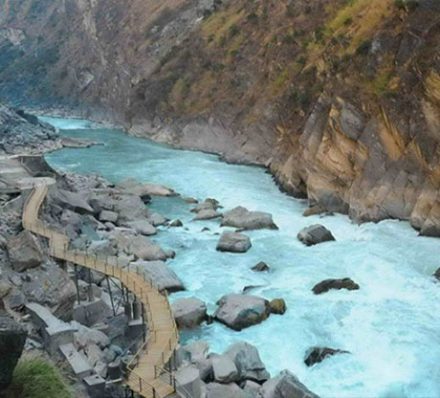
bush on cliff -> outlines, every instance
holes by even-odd
[[[35,356],[24,355],[15,369],[12,382],[8,389],[1,396],[5,398],[72,398],[73,396],[69,388],[59,370],[52,364],[43,358]]]

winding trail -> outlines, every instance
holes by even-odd
[[[116,278],[132,292],[143,305],[149,330],[149,337],[136,354],[128,366],[125,383],[133,391],[146,398],[165,398],[176,393],[176,382],[172,374],[164,369],[172,357],[178,344],[179,335],[166,294],[161,294],[152,281],[145,278],[144,274],[137,269],[123,269],[118,266],[117,257],[111,256],[100,258],[95,255],[90,255],[83,251],[69,249],[69,240],[67,236],[51,228],[38,218],[40,208],[48,192],[48,186],[54,184],[55,180],[48,178],[40,178],[33,186],[32,190],[26,201],[23,212],[22,222],[24,229],[49,239],[49,250],[52,257],[95,270],[111,277]]]

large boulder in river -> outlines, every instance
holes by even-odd
[[[22,231],[20,234],[8,240],[7,247],[10,260],[15,271],[21,272],[31,268],[38,267],[43,262],[43,254],[42,249],[36,237],[28,231]]]
[[[231,358],[238,370],[240,380],[251,380],[260,383],[264,382],[270,378],[270,374],[266,369],[259,355],[257,348],[250,344],[245,342],[241,342],[231,345],[225,353],[225,355]]]
[[[278,229],[272,218],[272,215],[268,213],[256,211],[250,211],[243,207],[239,206],[223,214],[223,219],[221,225],[226,226],[238,228],[246,230],[263,229]]]
[[[329,241],[335,241],[335,239],[331,232],[328,229],[321,225],[312,225],[312,226],[305,228],[298,233],[298,239],[303,243],[308,246],[310,246]]]
[[[166,290],[169,292],[174,292],[184,290],[184,287],[182,283],[175,273],[162,261],[138,261],[130,264],[130,268],[137,268],[140,272],[144,272],[145,276],[153,281],[159,290]]]
[[[230,232],[224,232],[221,236],[216,249],[223,252],[244,253],[248,251],[252,247],[251,242],[249,237],[245,235],[240,233]]]
[[[348,354],[349,352],[344,350],[328,348],[329,347],[313,347],[308,351],[306,355],[306,359],[304,360],[305,364],[309,367],[321,362],[328,357],[338,354]]]
[[[286,370],[281,372],[278,376],[265,382],[263,385],[261,392],[263,398],[320,398],[312,392],[304,385],[298,380],[298,378],[288,371]]]
[[[200,325],[207,317],[207,308],[204,302],[196,298],[183,298],[177,300],[173,302],[172,307],[172,311],[178,327],[184,329],[192,329]]]
[[[440,267],[434,274],[433,276],[439,281],[440,281]]]
[[[11,383],[14,370],[23,350],[27,335],[26,330],[14,320],[3,312],[0,312],[0,392]]]
[[[321,294],[333,289],[338,290],[344,289],[349,290],[357,290],[361,287],[359,285],[349,278],[345,278],[341,279],[331,279],[325,280],[321,282],[314,286],[312,290],[316,295]]]
[[[215,319],[234,330],[239,331],[243,329],[260,323],[269,317],[270,313],[270,307],[268,301],[260,297],[250,295],[230,294],[222,297],[217,303],[219,306],[214,315]]]
[[[287,310],[287,307],[284,299],[276,298],[278,299],[275,299],[271,300],[269,304],[272,315],[273,314],[283,315]]]

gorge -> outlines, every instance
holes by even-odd
[[[147,367],[154,375],[142,381],[153,389],[145,397],[166,398],[148,384],[166,375],[166,389],[187,398],[431,398],[440,397],[440,320],[437,314],[440,287],[440,0],[0,0],[0,315],[2,324],[12,325],[7,338],[20,334],[1,388],[8,388],[6,398],[19,396],[12,367],[24,349],[17,370],[35,353],[56,366],[70,364],[67,378],[71,394],[79,398],[126,397],[125,385],[142,352],[148,352],[147,340],[156,335],[149,306],[119,281],[50,255],[51,242],[21,225],[21,217],[34,184],[51,181],[39,215],[46,225],[65,234],[64,245],[92,256],[114,256],[118,267],[144,274],[173,315],[166,322],[179,327],[180,343],[166,349],[167,360]],[[58,340],[58,328],[68,337]],[[142,384],[132,391],[143,393]]]

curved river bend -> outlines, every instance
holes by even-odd
[[[440,286],[431,276],[440,265],[440,240],[419,237],[407,222],[391,221],[358,226],[342,215],[304,218],[302,214],[307,204],[281,193],[263,168],[224,164],[216,156],[195,152],[176,150],[141,139],[130,137],[119,131],[94,127],[85,121],[43,118],[62,129],[62,134],[106,143],[87,149],[63,149],[47,156],[48,162],[57,169],[82,173],[98,173],[113,182],[129,177],[142,181],[168,185],[183,195],[199,198],[214,197],[227,209],[240,205],[272,213],[280,231],[254,231],[249,233],[254,246],[247,254],[237,255],[216,252],[218,222],[192,222],[188,204],[177,198],[154,200],[152,206],[169,218],[180,218],[188,229],[174,229],[160,233],[155,238],[160,244],[173,248],[178,255],[169,263],[185,284],[188,291],[172,295],[172,299],[187,296],[195,296],[207,302],[210,312],[216,308],[215,303],[223,294],[241,291],[245,285],[260,285],[253,293],[271,299],[283,296],[289,309],[284,316],[272,316],[262,324],[237,333],[217,323],[183,335],[185,340],[204,339],[210,343],[212,351],[221,352],[234,341],[246,340],[258,347],[263,360],[273,374],[287,367],[309,388],[324,398],[367,398],[372,397],[395,398],[440,398]],[[296,234],[301,228],[319,222],[330,228],[338,241],[307,248],[297,241]],[[336,291],[315,297],[310,289],[323,279],[350,277],[362,287],[358,292]],[[338,355],[308,369],[303,362],[305,353],[311,346],[326,346],[350,351],[353,355]],[[272,265],[272,272],[265,274],[253,273],[250,267],[263,260]],[[212,229],[210,233],[200,231],[205,225]]]

